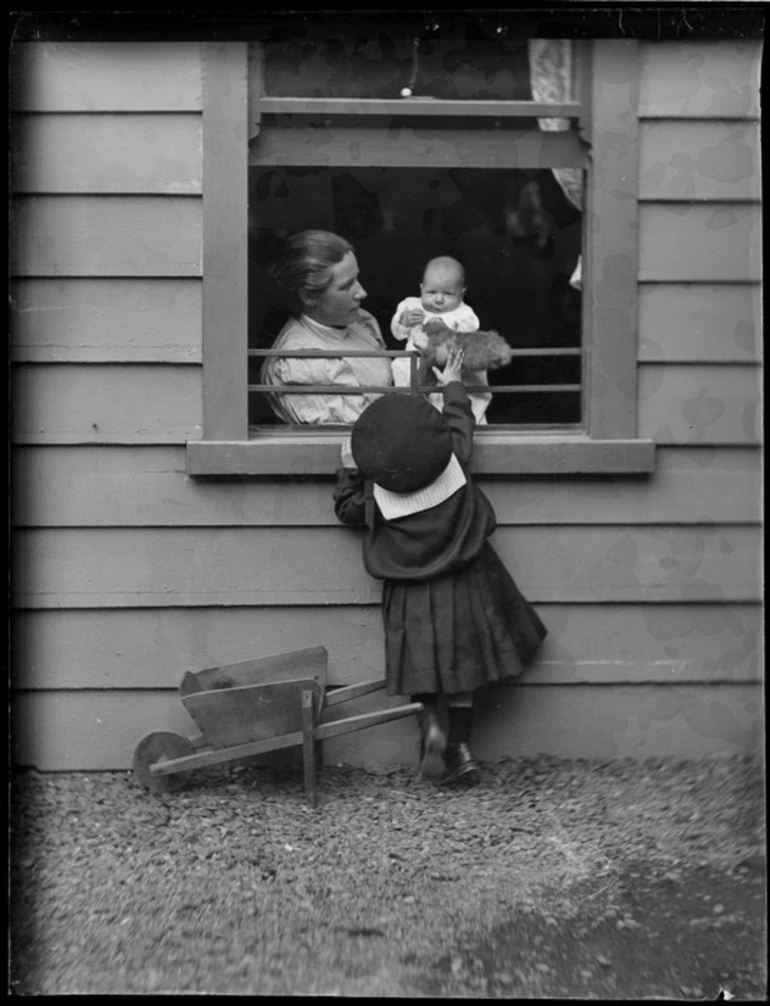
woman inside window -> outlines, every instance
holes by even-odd
[[[307,230],[290,237],[285,244],[282,254],[270,272],[288,295],[295,316],[286,323],[272,348],[289,352],[308,350],[340,351],[340,357],[268,357],[262,369],[262,383],[276,387],[294,385],[336,385],[352,388],[363,386],[390,386],[393,382],[390,361],[387,357],[345,357],[343,351],[374,351],[386,349],[378,321],[360,306],[367,293],[358,279],[358,266],[353,247],[337,234],[321,230]],[[380,396],[375,391],[359,394],[324,394],[311,391],[307,394],[274,394],[270,396],[272,408],[283,421],[292,424],[352,424],[370,403]]]

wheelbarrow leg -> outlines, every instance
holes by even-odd
[[[316,808],[316,770],[315,759],[316,753],[314,696],[312,691],[303,691],[302,696],[303,757],[304,777],[306,793],[312,807]]]

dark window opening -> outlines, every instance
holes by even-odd
[[[321,23],[295,20],[277,25],[262,36],[265,55],[263,66],[264,94],[274,97],[397,98],[406,85],[416,94],[446,100],[530,100],[527,40],[512,36],[499,18],[421,15],[389,20],[379,17],[373,21]]]
[[[347,238],[356,249],[361,281],[368,294],[363,306],[377,318],[388,348],[404,349],[390,334],[390,322],[398,302],[408,295],[417,295],[424,265],[435,255],[450,254],[464,264],[467,280],[466,300],[479,317],[482,329],[496,329],[514,349],[551,350],[541,355],[515,356],[509,366],[489,373],[490,386],[526,385],[529,390],[494,394],[486,414],[489,424],[574,425],[581,423],[581,394],[577,390],[532,390],[531,385],[581,385],[581,294],[569,284],[582,249],[581,215],[566,198],[550,170],[525,170],[315,167],[297,167],[253,167],[250,173],[250,349],[269,349],[288,317],[267,271],[286,235],[309,227],[332,230]],[[279,423],[262,394],[250,394],[250,424],[254,425]],[[262,358],[250,357],[249,383],[258,384]]]

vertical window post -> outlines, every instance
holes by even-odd
[[[586,429],[593,439],[634,438],[637,432],[638,252],[638,43],[633,40],[603,40],[594,42],[591,64],[591,113],[587,125],[591,164],[584,220],[586,257],[590,270],[583,288],[584,310],[583,329],[587,352],[586,393]]]
[[[245,441],[248,436],[247,386],[248,310],[248,122],[247,43],[205,43],[203,47],[203,309],[203,427],[205,440]]]

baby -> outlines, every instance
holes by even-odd
[[[406,340],[406,349],[416,351],[424,349],[427,341],[424,326],[433,320],[439,320],[452,329],[463,332],[479,331],[480,322],[472,308],[464,302],[465,287],[465,272],[460,262],[448,255],[431,259],[426,266],[420,288],[420,297],[410,296],[400,302],[391,322],[391,332],[397,340]],[[393,382],[398,386],[409,386],[411,382],[411,362],[408,357],[392,359]],[[486,424],[485,413],[492,395],[481,393],[471,393],[471,403],[477,424]],[[486,370],[467,375],[469,384],[488,384]],[[428,397],[440,409],[444,406],[440,395]]]

